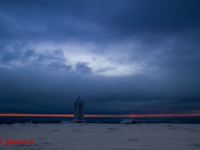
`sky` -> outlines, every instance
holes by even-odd
[[[68,114],[73,114],[73,104],[80,94],[85,103],[85,113],[90,114],[145,114],[190,113],[200,113],[200,8],[200,0],[194,0],[93,0],[0,0],[0,113],[15,113]]]

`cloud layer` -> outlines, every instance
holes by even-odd
[[[90,0],[80,1],[50,1],[2,0],[0,6],[0,100],[0,110],[3,114],[5,112],[42,113],[73,113],[73,102],[79,94],[86,102],[86,113],[177,113],[192,112],[200,110],[199,106],[200,100],[200,46],[199,42],[200,36],[200,2],[197,0],[185,0],[181,1],[175,0],[162,1],[154,0],[150,2],[146,0],[142,1],[135,0],[115,1],[111,0],[107,1],[94,1]]]

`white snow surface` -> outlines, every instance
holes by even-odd
[[[2,124],[0,126],[0,138],[4,141],[7,139],[11,139],[18,140],[25,139],[27,140],[32,139],[36,142],[32,145],[28,144],[13,144],[6,146],[4,144],[0,145],[0,150],[200,150],[200,124],[132,124],[128,125],[124,124],[89,124],[91,123],[79,124],[64,123],[58,124],[30,124],[13,124],[12,125]]]

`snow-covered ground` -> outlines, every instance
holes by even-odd
[[[32,144],[11,144],[7,146],[3,142],[0,146],[0,150],[67,150],[200,150],[200,124],[138,124],[134,125],[114,124],[77,124],[63,123],[61,124],[16,124],[10,125],[4,124],[0,125],[0,138],[5,142],[8,139],[20,140],[24,139],[28,140],[33,139],[35,143],[31,145]]]

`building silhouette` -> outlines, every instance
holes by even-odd
[[[73,119],[72,123],[84,123],[85,122],[84,117],[84,101],[80,99],[80,96],[79,96],[74,103],[74,121]]]

